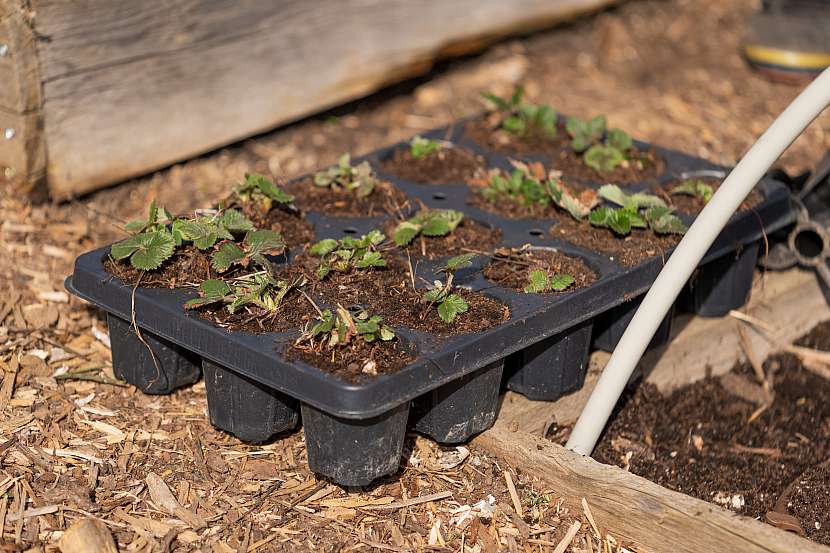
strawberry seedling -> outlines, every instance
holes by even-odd
[[[199,291],[200,296],[185,303],[185,309],[192,309],[219,303],[225,304],[227,311],[232,314],[243,307],[252,305],[267,313],[274,313],[278,311],[282,301],[291,290],[296,289],[305,284],[304,279],[300,278],[292,282],[277,279],[264,271],[239,277],[228,282],[216,279],[207,280],[200,284]]]
[[[236,264],[246,268],[252,262],[264,268],[270,268],[270,263],[266,256],[273,256],[281,254],[285,249],[285,244],[280,233],[270,230],[252,230],[247,232],[243,240],[240,244],[229,241],[221,243],[218,250],[212,255],[212,265],[215,270],[221,273],[226,271]]]
[[[550,139],[555,138],[558,132],[557,125],[558,114],[548,105],[538,105],[523,101],[524,90],[520,87],[516,87],[510,99],[504,99],[494,94],[487,92],[482,93],[483,97],[492,104],[494,108],[503,114],[501,128],[508,133],[521,137],[525,137],[529,135],[535,135]]]
[[[132,266],[141,270],[152,270],[158,268],[162,263],[173,255],[176,245],[176,240],[166,226],[172,222],[173,217],[166,209],[157,207],[155,200],[150,203],[147,219],[132,221],[125,226],[125,230],[133,236],[112,245],[111,250],[111,256],[117,260],[129,259]]]
[[[357,239],[348,236],[340,240],[330,239],[323,239],[310,248],[310,253],[321,258],[317,270],[317,274],[320,279],[324,278],[333,270],[339,272],[348,272],[354,269],[366,269],[386,266],[386,261],[378,250],[378,246],[385,240],[385,235],[377,230],[373,230]]]
[[[330,188],[334,190],[342,189],[354,191],[359,198],[365,197],[372,193],[377,183],[369,162],[365,161],[355,166],[351,166],[351,159],[349,154],[345,154],[339,158],[337,165],[315,174],[313,181],[316,186]]]
[[[410,142],[410,154],[415,159],[422,159],[440,151],[444,146],[440,141],[433,139],[427,139],[416,135]]]
[[[549,205],[551,199],[546,189],[544,168],[540,164],[536,163],[530,165],[515,161],[511,161],[515,168],[511,173],[507,174],[497,169],[491,171],[486,185],[480,192],[484,198],[491,202],[496,203],[505,199],[526,206],[538,205],[543,206]]]
[[[670,195],[684,195],[693,197],[699,199],[705,204],[709,202],[714,193],[713,187],[700,179],[686,179],[676,186],[670,191]]]
[[[189,241],[200,250],[206,250],[215,245],[218,240],[235,240],[235,235],[254,230],[254,224],[238,210],[228,209],[215,211],[209,214],[197,216],[191,219],[177,219],[172,223],[171,230],[176,246],[180,246],[185,241]]]
[[[294,196],[290,194],[261,174],[250,174],[245,177],[244,182],[237,186],[234,191],[236,195],[242,203],[252,202],[261,205],[265,211],[269,211],[275,202],[287,206],[293,206]]]
[[[590,215],[590,223],[595,226],[609,228],[618,235],[628,235],[632,228],[648,228],[659,234],[684,234],[687,229],[685,225],[659,197],[645,193],[626,193],[617,186],[609,184],[601,187],[599,191],[599,197],[621,207],[599,207],[593,210]]]
[[[320,320],[308,331],[307,339],[322,338],[324,343],[331,347],[348,344],[352,338],[362,338],[367,344],[377,340],[390,341],[396,337],[394,330],[390,327],[383,324],[380,316],[370,316],[365,310],[361,310],[354,315],[338,304],[334,314],[330,309],[323,310]]]
[[[554,291],[562,291],[566,289],[575,282],[574,278],[568,274],[555,274],[543,269],[534,269],[529,272],[528,277],[529,283],[524,289],[524,293],[542,293]]]
[[[469,307],[466,301],[460,296],[453,292],[453,280],[456,271],[471,266],[475,254],[468,253],[453,257],[447,261],[446,265],[438,271],[447,274],[445,282],[435,280],[432,287],[422,295],[422,300],[428,303],[430,307],[437,305],[439,317],[446,323],[452,324],[457,316],[468,311]]]
[[[628,151],[633,147],[633,141],[627,133],[619,129],[608,129],[606,118],[601,115],[588,120],[584,120],[576,117],[569,117],[566,123],[566,129],[571,137],[571,148],[576,152],[582,154],[585,164],[599,172],[610,172],[628,160]]]
[[[423,210],[413,217],[398,224],[393,232],[393,238],[396,245],[400,247],[410,244],[417,236],[422,235],[431,237],[446,236],[460,224],[463,218],[463,213],[449,209],[435,209],[433,210]]]

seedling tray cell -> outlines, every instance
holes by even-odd
[[[499,286],[483,276],[487,258],[478,256],[471,267],[456,274],[456,285],[495,298],[510,309],[509,320],[482,331],[451,336],[435,335],[406,328],[394,328],[400,341],[414,352],[414,361],[399,371],[351,383],[299,360],[289,361],[284,353],[298,337],[300,329],[259,334],[243,331],[228,332],[181,306],[197,295],[194,289],[137,288],[124,284],[104,269],[110,246],[80,255],[66,289],[108,312],[116,374],[148,393],[166,393],[195,381],[204,369],[211,423],[247,441],[260,442],[296,427],[301,418],[306,437],[310,468],[344,485],[362,485],[397,469],[407,427],[446,443],[458,443],[489,427],[495,418],[500,383],[533,399],[555,399],[582,386],[593,333],[596,347],[612,349],[664,262],[662,255],[653,257],[634,267],[624,267],[601,253],[576,246],[559,237],[551,238],[551,219],[510,219],[468,204],[472,192],[465,184],[425,185],[401,180],[380,171],[381,162],[403,143],[364,156],[383,178],[391,182],[416,204],[463,211],[465,218],[501,231],[501,246],[550,248],[580,259],[596,273],[596,281],[582,288],[552,294],[528,294]],[[767,178],[758,185],[764,200],[752,210],[736,214],[707,254],[694,282],[692,308],[701,313],[719,313],[745,302],[760,239],[794,220],[786,186]],[[332,217],[312,211],[306,215],[318,239],[363,234],[391,223],[387,217]],[[483,156],[488,166],[509,168],[508,156],[486,151],[463,136],[463,122],[428,133]],[[720,169],[707,162],[664,149],[657,150],[667,163],[659,183],[688,171]],[[436,270],[446,259],[418,259],[415,264],[416,282],[433,282]],[[290,251],[276,262],[289,264],[298,251]],[[627,188],[643,190],[656,183],[642,182]],[[133,321],[142,331],[143,342],[134,334]],[[154,363],[144,342],[150,344],[156,358]]]

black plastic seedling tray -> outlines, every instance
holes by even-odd
[[[605,256],[549,237],[550,221],[508,219],[467,205],[468,187],[458,184],[426,185],[403,181],[381,172],[379,162],[404,143],[365,156],[381,175],[410,197],[432,207],[457,209],[475,221],[502,229],[504,246],[518,247],[528,243],[582,258],[599,276],[591,286],[560,294],[526,294],[496,286],[481,274],[486,260],[480,256],[473,267],[460,272],[455,279],[462,286],[485,293],[509,306],[511,317],[504,323],[481,332],[443,338],[396,327],[399,338],[417,349],[417,360],[395,374],[377,376],[354,385],[300,361],[287,361],[281,353],[296,337],[298,332],[257,334],[222,330],[181,306],[196,295],[196,290],[141,288],[134,290],[104,271],[109,246],[79,256],[66,288],[108,313],[115,373],[148,393],[164,393],[196,381],[204,372],[211,423],[247,441],[260,442],[295,427],[302,417],[311,469],[343,485],[364,485],[397,469],[407,427],[446,443],[460,443],[494,423],[501,383],[533,399],[553,399],[582,386],[590,346],[612,349],[665,260],[657,256],[633,268],[624,268]],[[758,186],[765,199],[751,211],[737,213],[708,253],[684,301],[699,313],[715,314],[741,305],[746,300],[760,238],[794,220],[785,186],[766,179]],[[336,218],[313,212],[307,214],[318,240],[382,228],[386,218]],[[720,169],[705,161],[658,148],[667,165],[662,181],[686,172]],[[439,129],[426,135],[446,139],[484,156],[489,165],[508,168],[508,156],[492,153],[465,139],[460,124],[451,129]],[[418,262],[417,274],[430,283],[441,260]],[[156,363],[132,330],[131,314],[155,353]],[[654,343],[668,339],[669,317]]]

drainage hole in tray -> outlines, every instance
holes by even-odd
[[[431,196],[436,200],[444,200],[447,198],[446,194],[442,193],[435,193]]]
[[[346,234],[357,234],[358,230],[356,228],[352,227],[348,227],[343,229],[343,233]]]
[[[536,237],[539,237],[544,236],[544,231],[540,229],[536,228],[533,228],[528,231],[529,235]]]

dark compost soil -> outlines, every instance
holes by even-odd
[[[486,163],[483,157],[460,147],[455,146],[442,149],[430,155],[415,159],[410,152],[409,148],[396,149],[392,155],[381,163],[382,169],[386,172],[402,179],[422,184],[462,184],[486,169]]]
[[[566,293],[586,286],[596,281],[597,275],[581,258],[569,256],[556,250],[536,248],[529,248],[518,250],[505,249],[496,250],[493,259],[484,271],[484,276],[498,285],[519,291],[523,291],[528,282],[529,271],[536,269],[546,270],[550,274],[568,274],[574,278],[574,284],[564,291],[555,293]]]
[[[500,194],[495,201],[491,201],[484,197],[477,189],[475,183],[470,183],[470,193],[467,200],[467,203],[480,209],[486,211],[512,219],[543,219],[552,217],[556,208],[551,205],[543,205],[536,203],[527,205],[514,200],[508,195]]]
[[[778,354],[767,360],[764,367],[774,391],[774,402],[750,423],[750,417],[759,407],[760,387],[749,365],[738,365],[728,375],[707,378],[664,397],[651,384],[642,385],[617,411],[593,455],[599,462],[618,465],[668,488],[725,506],[747,516],[763,518],[792,482],[796,482],[795,491],[788,503],[789,514],[797,516],[810,539],[829,544],[830,471],[827,466],[830,458],[830,382],[806,370],[792,354]],[[830,320],[819,325],[798,342],[809,347],[830,351]]]
[[[482,293],[458,288],[454,291],[469,303],[469,312],[459,315],[451,326],[439,318],[436,305],[431,307],[421,299],[425,283],[416,281],[417,289],[413,289],[412,280],[405,261],[387,255],[388,267],[369,270],[355,271],[348,273],[332,273],[321,281],[312,281],[312,290],[322,303],[334,307],[338,302],[345,307],[359,306],[365,309],[372,315],[381,315],[385,324],[397,328],[405,327],[444,336],[483,331],[509,319],[509,309],[496,300]],[[317,258],[304,256],[294,261],[298,264],[305,264],[307,269],[316,266]],[[457,279],[456,284],[464,284]]]
[[[698,214],[706,205],[702,198],[683,194],[670,195],[671,190],[683,182],[681,179],[673,179],[655,189],[655,193],[659,195],[678,211],[692,215]],[[759,190],[753,189],[749,195],[740,206],[739,210],[745,210],[753,208],[762,202],[764,198]],[[717,191],[722,181],[716,178],[707,177],[693,180],[701,180],[712,187],[713,191]]]
[[[361,338],[354,339],[345,347],[328,348],[322,347],[318,344],[314,347],[289,345],[285,352],[287,359],[293,360],[297,359],[331,374],[335,374],[341,378],[351,383],[356,383],[370,379],[375,375],[362,372],[368,361],[374,362],[374,370],[376,375],[394,373],[411,363],[415,358],[411,351],[401,343],[399,337],[387,342],[377,342],[367,343]]]
[[[647,259],[655,256],[666,257],[667,252],[679,242],[682,236],[673,234],[657,234],[647,229],[633,229],[629,235],[621,237],[609,229],[595,227],[585,220],[577,221],[568,216],[561,216],[550,230],[550,236],[564,240],[574,245],[601,252],[620,265],[627,267],[635,266]]]
[[[628,152],[629,160],[609,172],[600,172],[585,164],[581,155],[570,149],[561,149],[552,161],[552,168],[561,171],[565,178],[601,183],[629,184],[654,179],[665,171],[665,161],[653,150],[643,151],[633,148]]]
[[[556,158],[563,147],[567,145],[569,138],[562,122],[559,123],[557,136],[552,138],[543,135],[531,134],[521,137],[505,131],[501,129],[502,113],[493,112],[471,120],[465,124],[464,131],[465,137],[490,150],[502,153],[517,155],[540,154]]]
[[[157,269],[150,271],[145,271],[134,268],[127,260],[118,261],[108,257],[104,262],[105,270],[126,284],[133,286],[139,283],[141,287],[154,288],[172,288],[196,285],[216,276],[211,267],[210,261],[210,250],[203,251],[191,245],[178,250]]]
[[[384,181],[379,181],[371,194],[362,198],[358,197],[353,191],[316,186],[310,177],[301,181],[287,185],[286,190],[295,196],[295,204],[304,211],[314,211],[336,216],[379,216],[392,213],[396,213],[403,209],[407,202],[407,197],[391,183]]]
[[[415,257],[424,257],[428,259],[457,255],[471,251],[488,251],[501,242],[502,233],[500,229],[483,224],[465,217],[454,231],[445,236],[439,237],[418,236],[409,245],[401,249]],[[384,225],[384,231],[387,236],[392,236],[399,221],[393,221]]]
[[[256,202],[247,202],[242,204],[230,205],[240,209],[251,220],[257,228],[274,230],[281,233],[286,244],[290,248],[299,246],[314,239],[314,229],[312,224],[307,221],[303,212],[298,209],[293,209],[277,204],[267,211]]]

